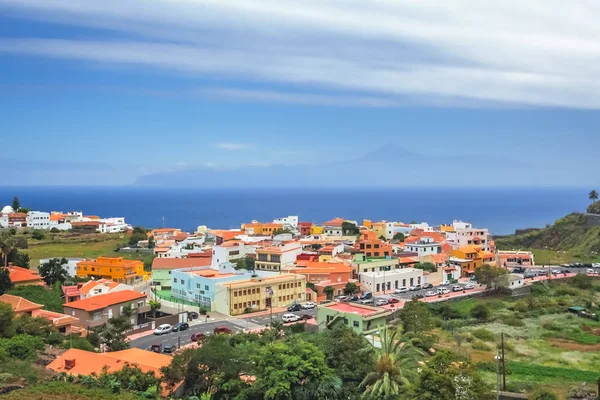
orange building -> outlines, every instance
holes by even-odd
[[[273,223],[265,223],[254,222],[247,224],[243,224],[241,228],[246,234],[259,236],[264,235],[272,235],[275,231],[283,229],[283,224]]]
[[[121,283],[132,284],[144,278],[145,273],[143,262],[138,260],[126,260],[122,257],[99,257],[94,260],[85,260],[77,263],[77,276],[81,278],[96,278],[109,279]]]
[[[380,239],[376,235],[378,234],[374,231],[361,231],[361,238],[359,242],[355,244],[355,249],[359,252],[364,253],[366,257],[385,257],[392,256],[393,252],[392,245]]]
[[[462,276],[467,277],[473,274],[477,268],[484,264],[495,265],[496,262],[494,253],[482,251],[481,247],[473,245],[468,245],[452,251],[450,254],[449,262],[451,266],[455,266],[460,267]]]
[[[0,303],[10,304],[16,316],[29,315],[35,318],[39,317],[49,320],[57,328],[60,333],[67,334],[71,333],[74,330],[71,325],[76,325],[79,321],[79,319],[69,315],[43,310],[43,305],[34,303],[24,298],[17,296],[5,294],[0,297]]]
[[[305,276],[307,282],[313,283],[315,288],[317,301],[322,301],[326,299],[326,295],[323,290],[328,286],[334,287],[334,295],[342,295],[344,288],[348,282],[355,282],[352,278],[353,268],[347,264],[331,262],[304,262],[288,270],[289,272]]]

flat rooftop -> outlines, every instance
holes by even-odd
[[[342,302],[338,302],[331,305],[326,305],[327,308],[336,310],[340,312],[358,314],[362,316],[367,316],[375,313],[380,310],[370,307],[362,306]]]

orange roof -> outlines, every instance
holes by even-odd
[[[188,238],[189,235],[188,234],[183,232],[178,232],[180,233],[175,234],[173,238],[174,238],[175,241],[182,241]]]
[[[10,266],[8,267],[10,279],[13,283],[19,283],[30,282],[41,283],[40,279],[41,279],[39,274],[31,270],[24,268],[16,266]]]
[[[62,214],[51,214],[49,218],[51,222],[52,221],[57,221],[65,218],[66,217]]]
[[[415,263],[419,261],[417,257],[400,257],[399,260],[400,263],[403,264]]]
[[[101,222],[97,221],[81,221],[79,222],[72,222],[71,225],[74,226],[99,226]]]
[[[323,223],[323,227],[324,226],[341,227],[344,220],[343,218],[336,218],[334,219]]]
[[[133,301],[146,298],[146,295],[132,290],[123,290],[125,291],[120,291],[103,294],[80,300],[64,304],[64,307],[79,309],[90,312],[91,311],[99,310],[109,306]]]
[[[52,322],[54,326],[60,327],[73,324],[79,322],[79,318],[74,317],[69,315],[39,309],[32,312],[32,317],[39,317],[44,318]]]
[[[3,294],[0,298],[0,302],[10,304],[12,308],[15,313],[20,313],[32,311],[41,309],[44,305],[37,304],[19,296],[10,295],[8,294]]]
[[[490,252],[482,251],[478,253],[478,256],[481,258],[495,258],[495,254]]]
[[[243,235],[245,234],[245,232],[240,230],[236,230],[232,231],[228,230],[210,230],[209,232],[214,235],[220,237],[225,241],[231,240],[236,238],[236,236]]]
[[[126,362],[137,367],[144,372],[154,372],[160,376],[160,368],[168,365],[172,362],[172,357],[166,355],[135,348],[114,352],[98,353],[75,349],[68,350],[49,364],[46,368],[59,373],[63,372],[73,375],[90,375],[93,373],[100,374],[104,366],[108,366],[108,372],[115,372],[121,370]],[[65,368],[65,360],[74,360],[74,366],[69,369]]]
[[[96,215],[86,215],[88,216],[83,216],[83,218],[96,219],[100,219],[100,217]]]
[[[339,273],[352,272],[353,268],[344,263],[326,262],[309,262],[305,264],[301,264],[300,265],[298,261],[295,268],[290,269],[291,272],[304,274],[317,273]]]
[[[85,295],[89,294],[90,290],[100,284],[101,285],[107,285],[111,291],[112,290],[120,284],[109,279],[101,279],[99,280],[91,280],[82,285],[80,289],[80,293]]]
[[[452,246],[450,244],[446,243],[442,243],[441,248],[442,248],[442,252],[447,254],[451,252],[452,250]]]
[[[208,269],[204,270],[192,271],[192,273],[206,278],[221,278],[235,275],[231,273],[226,273],[222,274],[215,270],[211,269]]]
[[[432,262],[435,264],[439,264],[447,262],[449,257],[447,254],[441,253],[439,254],[434,254],[425,256],[424,259]]]
[[[176,269],[198,267],[206,266],[210,266],[212,261],[212,256],[210,257],[201,257],[179,258],[156,258],[153,260],[152,269],[165,269],[167,270]]]
[[[239,245],[241,241],[239,240],[231,240],[226,242],[225,242],[221,244],[221,246],[226,248],[239,246]]]
[[[329,304],[324,307],[346,313],[354,313],[363,316],[367,316],[378,313],[382,310],[372,307],[360,305],[349,303],[339,302]]]

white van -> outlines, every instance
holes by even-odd
[[[300,316],[294,314],[288,313],[290,314],[285,314],[282,316],[282,320],[284,323],[293,322],[299,321],[301,318]]]
[[[163,324],[154,330],[154,334],[156,335],[160,335],[164,334],[169,333],[172,331],[172,326],[169,324]]]

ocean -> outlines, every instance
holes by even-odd
[[[512,233],[519,228],[542,227],[571,212],[584,210],[588,203],[587,198],[588,188],[497,188],[489,189],[441,188],[313,189],[185,189],[172,189],[123,187],[4,187],[0,194],[1,205],[10,204],[13,196],[18,196],[23,207],[44,211],[63,211],[80,210],[89,215],[99,215],[103,217],[124,216],[129,223],[150,228],[163,227],[163,216],[165,226],[191,231],[201,224],[216,229],[239,228],[241,223],[253,220],[270,221],[277,217],[298,215],[301,221],[321,223],[337,216],[360,222],[364,219],[409,222],[413,220],[432,224],[451,223],[454,218],[471,222],[477,227],[487,227],[495,235]]]

